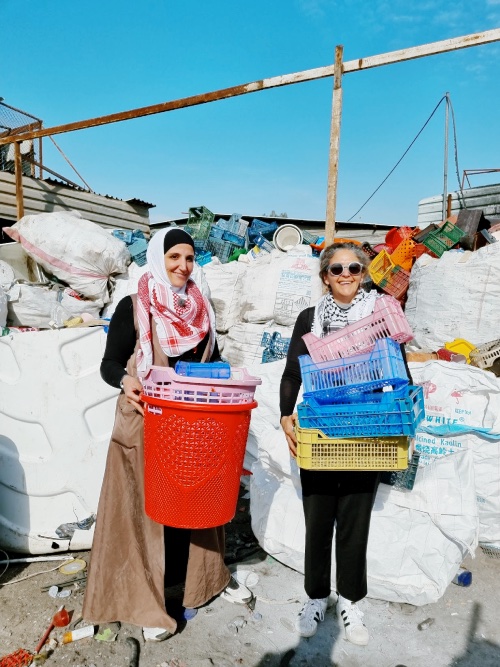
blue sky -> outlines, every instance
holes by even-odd
[[[264,78],[332,64],[335,45],[344,44],[344,61],[500,27],[500,0],[413,1],[405,0],[255,0],[249,1],[203,0],[88,0],[84,4],[51,0],[19,4],[17,0],[0,0],[2,31],[2,57],[0,65],[0,94],[7,103],[40,117],[48,127],[184,97]],[[217,212],[235,212],[262,215],[274,210],[294,217],[321,218],[325,215],[332,86],[332,78],[257,93],[187,109],[54,137],[94,191],[122,198],[137,197],[156,204],[150,215],[154,221],[175,217],[200,203]],[[457,122],[459,169],[500,168],[500,42],[347,75],[343,79],[344,94],[337,210],[338,221],[350,218],[395,164],[447,90],[450,94]],[[355,219],[390,224],[416,221],[418,200],[442,191],[444,114],[442,105],[398,170]],[[48,140],[44,140],[44,164],[74,180],[79,181]],[[451,140],[448,190],[457,188]],[[500,181],[499,175],[473,178],[473,185]]]

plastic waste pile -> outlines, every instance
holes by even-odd
[[[82,326],[100,323],[101,311],[110,300],[116,275],[126,272],[131,260],[140,265],[144,263],[147,241],[141,231],[116,230],[112,235],[90,221],[84,219],[75,211],[25,216],[11,227],[3,230],[15,243],[0,245],[0,324],[2,335],[21,331]]]
[[[253,261],[261,254],[269,253],[275,248],[285,251],[291,249],[300,243],[313,244],[318,243],[319,237],[302,231],[294,225],[286,224],[278,228],[277,222],[266,222],[255,218],[250,222],[243,220],[240,214],[234,212],[228,220],[222,217],[215,221],[215,216],[210,210],[203,206],[189,208],[186,230],[191,234],[195,241],[196,259],[200,265],[204,265],[211,261],[213,257],[217,257],[222,264],[237,260],[244,255],[248,256],[241,261]]]

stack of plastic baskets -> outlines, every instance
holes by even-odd
[[[394,298],[388,295],[378,297],[372,314],[327,336],[320,338],[311,333],[302,336],[312,360],[316,362],[326,361],[343,357],[348,357],[358,353],[372,351],[377,340],[389,337],[399,343],[406,343],[414,337],[399,302]]]
[[[167,367],[153,367],[144,382],[142,398],[145,404],[144,437],[144,449],[145,509],[148,516],[157,522],[174,527],[199,529],[223,525],[234,517],[250,420],[251,410],[257,406],[254,397],[255,388],[262,380],[248,374],[247,370],[233,368],[229,378],[221,378],[221,366],[214,369],[214,377],[198,377],[200,372],[196,364],[189,364],[181,369],[182,375]],[[206,370],[211,364],[204,364]]]
[[[406,294],[409,284],[410,273],[402,267],[394,263],[386,250],[382,250],[371,262],[368,269],[370,276],[375,284],[376,284],[387,293],[398,299],[402,299]]]
[[[478,346],[469,352],[469,359],[471,364],[484,370],[490,370],[498,376],[499,363],[500,357],[500,339],[498,339]]]
[[[329,337],[307,341],[309,352],[313,349],[318,358],[322,359],[335,349],[338,358],[315,362],[307,354],[299,357],[304,390],[303,401],[298,407],[297,446],[297,462],[300,468],[315,470],[370,470],[391,471],[406,470],[408,466],[409,439],[414,436],[418,425],[424,416],[424,400],[422,387],[410,386],[399,343],[389,338],[379,337],[374,339],[373,333],[380,335],[383,330],[366,322],[357,332],[352,328],[340,343],[341,354],[337,353],[335,342]],[[356,336],[358,346],[372,351],[362,354],[340,355],[355,348]],[[412,336],[406,332],[396,334],[408,340]],[[345,333],[345,329],[334,335],[338,337]],[[407,329],[399,323],[398,330]],[[371,317],[376,323],[377,317],[375,313]]]
[[[431,232],[423,239],[422,244],[438,257],[442,257],[443,253],[456,245],[465,234],[461,229],[448,220],[442,226]]]

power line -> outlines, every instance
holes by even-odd
[[[441,104],[446,98],[445,94],[440,100],[422,127],[410,144],[401,157],[387,175],[373,192],[357,211],[347,220],[347,222],[351,221],[365,206],[373,197],[392,174],[399,165],[411,148],[425,128]]]

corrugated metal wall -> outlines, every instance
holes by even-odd
[[[23,177],[24,215],[56,211],[77,210],[86,219],[105,227],[110,228],[141,229],[146,235],[150,234],[149,219],[149,209],[148,205],[132,204],[125,201],[111,198],[28,177]],[[7,172],[0,172],[0,218],[13,221],[17,220],[15,176]]]
[[[463,192],[465,207],[469,209],[482,209],[486,218],[491,217],[495,218],[500,217],[500,184],[464,189]],[[432,223],[438,223],[442,222],[442,205],[443,199],[442,195],[439,195],[421,200],[418,205],[418,227],[423,228]],[[457,216],[463,206],[459,197],[459,192],[453,192],[451,203],[451,214]]]

